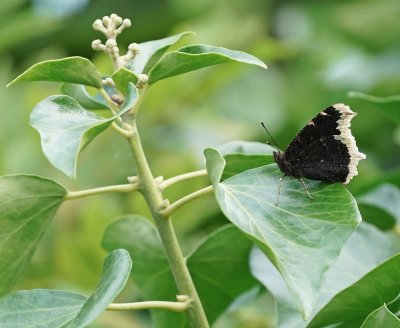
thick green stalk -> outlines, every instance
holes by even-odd
[[[143,150],[139,135],[134,124],[132,135],[128,138],[133,154],[137,170],[137,174],[140,186],[140,190],[143,194],[145,199],[154,218],[158,232],[166,252],[174,278],[180,294],[187,295],[192,301],[191,306],[187,311],[192,328],[208,328],[209,326],[205,313],[189,272],[172,225],[171,218],[163,215],[162,211],[167,205],[163,197],[161,189],[154,179]]]

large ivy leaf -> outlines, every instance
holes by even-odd
[[[288,177],[283,180],[279,197],[279,206],[275,205],[279,180],[282,174],[275,164],[245,171],[226,180],[220,182],[224,167],[225,161],[220,153],[214,149],[207,149],[205,153],[207,161],[207,168],[213,184],[217,201],[221,209],[228,219],[255,241],[280,272],[305,318],[309,317],[316,301],[323,281],[324,274],[335,261],[347,239],[360,222],[361,218],[355,200],[342,184],[330,184],[307,180],[307,187],[315,199],[311,201],[304,192],[303,187],[297,179]]]
[[[149,85],[163,79],[177,75],[222,63],[235,62],[239,62],[259,66],[265,69],[267,68],[263,62],[257,58],[244,52],[232,50],[220,47],[216,47],[205,45],[190,45],[171,52],[167,54],[157,62],[157,64],[149,71]]]
[[[102,88],[102,79],[100,74],[92,63],[88,59],[81,57],[68,57],[63,59],[53,60],[49,60],[35,64],[7,85],[8,86],[20,81],[50,81],[71,83],[80,84],[91,86],[98,88]]]
[[[89,94],[86,89],[84,85],[68,83],[62,83],[61,90],[63,94],[70,96],[76,100],[80,105],[86,109],[94,110],[101,109],[108,109],[108,106],[104,98],[100,97],[94,97]]]
[[[62,202],[66,193],[65,189],[54,181],[36,176],[26,175],[12,175],[0,177],[0,295],[4,295],[10,290],[21,275],[32,256],[42,236],[50,222],[53,216]]]
[[[99,316],[116,297],[121,292],[127,281],[132,267],[132,262],[129,253],[123,249],[116,249],[107,255],[104,264],[103,272],[100,280],[94,291],[82,307],[79,312],[69,324],[68,327],[73,328],[81,328],[85,327]]]
[[[219,316],[236,297],[256,284],[248,269],[248,255],[252,244],[235,228],[230,226],[222,228],[209,236],[188,258],[187,264],[207,315],[208,319],[211,323]],[[152,225],[146,219],[135,216],[120,219],[108,227],[103,238],[103,247],[109,250],[119,247],[125,247],[135,259],[135,268],[132,277],[140,287],[146,300],[175,300],[177,292],[171,272],[157,233]],[[160,328],[177,327],[187,327],[186,317],[182,314],[161,310],[152,310],[153,326]]]
[[[38,289],[34,290],[23,290],[6,296],[0,299],[0,320],[2,328],[20,328],[27,327],[56,328],[65,327],[64,325],[71,321],[79,312],[87,298],[81,295],[64,291],[52,290],[45,290]]]
[[[154,40],[142,43],[139,44],[139,54],[126,66],[136,74],[147,73],[162,56],[168,49],[171,46],[180,40],[184,36],[189,35],[194,33],[189,31],[161,39],[157,40]]]
[[[71,178],[76,178],[77,159],[79,154],[93,139],[107,128],[114,121],[116,117],[123,114],[131,108],[138,98],[137,90],[133,84],[129,84],[129,91],[118,115],[109,118],[105,118],[95,113],[85,110],[75,99],[68,96],[51,96],[45,99],[36,105],[33,110],[30,117],[30,125],[40,133],[42,149],[44,153],[52,165],[64,173]]]
[[[47,290],[35,290],[19,291],[15,293],[4,297],[0,299],[0,317],[1,327],[7,328],[28,327],[55,328],[63,327],[78,328],[83,328],[95,320],[107,307],[121,291],[125,285],[130,273],[132,265],[128,252],[122,249],[118,249],[108,254],[105,260],[102,276],[92,295],[88,298],[81,295],[63,291]]]
[[[363,222],[350,237],[346,243],[336,262],[327,272],[315,307],[313,310],[313,316],[337,294],[344,289],[354,284],[366,274],[395,254],[400,250],[398,246],[390,241],[384,233],[373,226]],[[251,257],[250,265],[252,273],[274,296],[278,302],[278,328],[305,328],[306,322],[302,318],[293,299],[290,294],[283,279],[277,270],[261,251],[253,250]],[[366,317],[361,317],[355,319],[359,327]],[[368,295],[360,295],[361,300]],[[338,312],[338,317],[342,317],[342,313]]]
[[[231,141],[220,146],[218,149],[223,156],[226,162],[223,172],[222,181],[232,176],[245,171],[249,169],[258,167],[273,163],[274,162],[272,153],[275,150],[269,145],[257,142],[235,141]]]
[[[362,328],[375,328],[379,327],[392,328],[399,328],[400,326],[400,320],[388,309],[386,305],[383,305],[369,315],[361,327]]]

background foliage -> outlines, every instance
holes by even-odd
[[[360,150],[367,154],[367,160],[360,162],[359,175],[350,183],[349,190],[360,198],[362,218],[373,221],[383,229],[391,228],[393,218],[386,206],[376,207],[366,193],[373,192],[376,185],[387,182],[393,198],[400,185],[400,128],[394,114],[399,103],[375,104],[346,97],[349,89],[382,96],[399,94],[400,25],[398,21],[400,4],[397,0],[374,1],[370,0],[321,2],[303,1],[178,0],[133,2],[121,0],[111,2],[82,0],[60,2],[48,0],[2,0],[0,7],[1,28],[0,33],[0,83],[4,86],[22,71],[38,61],[76,55],[88,57],[103,71],[111,71],[110,63],[104,55],[92,52],[90,44],[99,35],[89,27],[95,19],[113,12],[132,19],[134,27],[121,35],[120,45],[156,39],[188,30],[196,31],[197,35],[187,37],[190,43],[204,43],[246,51],[268,63],[269,71],[241,65],[222,65],[158,82],[147,96],[139,117],[143,141],[155,175],[169,176],[204,167],[203,149],[237,139],[262,142],[267,138],[258,121],[265,121],[281,148],[285,148],[296,133],[313,115],[332,103],[345,102],[359,114],[351,126]],[[147,214],[139,195],[100,195],[90,198],[63,204],[40,246],[28,271],[15,289],[37,288],[66,289],[88,294],[98,283],[105,251],[99,246],[104,230],[116,216],[130,213]],[[0,98],[4,107],[0,112],[0,174],[33,173],[54,178],[72,190],[125,182],[126,176],[135,174],[126,143],[110,130],[101,135],[81,156],[77,183],[69,180],[50,165],[41,153],[38,133],[28,126],[30,112],[34,105],[50,94],[59,93],[57,84],[45,83],[21,84],[9,89],[0,88]],[[227,222],[210,196],[179,210],[174,219],[184,249],[189,250],[211,231]],[[274,306],[271,296],[265,293],[255,302],[238,311],[233,310],[218,322],[219,327],[231,327],[246,322],[246,327],[274,326]],[[148,327],[147,312],[123,313],[107,313],[92,327]],[[205,185],[205,181],[197,180],[167,191],[172,199]],[[132,283],[120,297],[121,301],[141,299],[136,287]]]

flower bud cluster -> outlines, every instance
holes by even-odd
[[[102,51],[106,53],[110,56],[113,61],[115,68],[117,69],[120,67],[125,65],[136,56],[137,56],[140,50],[138,44],[134,43],[129,45],[127,53],[123,56],[119,56],[119,50],[116,39],[119,34],[126,28],[131,27],[131,21],[128,19],[123,19],[119,16],[115,14],[111,14],[110,16],[105,16],[101,19],[97,19],[93,24],[93,28],[98,31],[105,35],[107,39],[104,45],[99,39],[92,41],[92,48],[96,51]]]

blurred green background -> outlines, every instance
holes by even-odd
[[[111,66],[104,54],[92,52],[91,41],[102,37],[90,27],[95,19],[113,13],[132,20],[134,26],[122,34],[118,44],[123,48],[132,42],[143,42],[190,30],[198,34],[186,38],[179,44],[202,43],[245,51],[258,57],[268,65],[268,71],[240,64],[221,65],[158,82],[149,92],[140,113],[139,126],[146,151],[155,175],[171,176],[204,167],[203,149],[233,140],[264,141],[268,138],[258,123],[265,122],[281,148],[285,148],[300,128],[321,110],[330,104],[344,102],[359,114],[353,122],[352,129],[360,149],[368,158],[359,164],[360,175],[353,180],[348,189],[357,195],[386,180],[400,187],[400,127],[386,112],[398,110],[399,103],[377,105],[346,97],[349,89],[382,96],[400,94],[400,2],[396,0],[319,1],[211,0],[94,1],[86,0],[63,1],[49,0],[3,0],[0,5],[0,96],[2,107],[0,114],[0,174],[33,173],[53,178],[73,190],[126,182],[126,177],[135,173],[127,143],[111,130],[99,136],[81,155],[78,170],[78,181],[71,181],[52,167],[41,152],[38,134],[29,127],[29,114],[34,105],[48,95],[60,93],[57,83],[22,83],[5,90],[5,85],[21,72],[38,61],[76,55],[90,58],[103,73],[111,72]],[[99,245],[104,228],[119,215],[130,213],[148,214],[140,197],[133,195],[100,195],[91,198],[68,202],[62,206],[45,236],[27,272],[15,289],[45,288],[60,289],[88,293],[97,283],[105,253]],[[227,222],[210,196],[181,209],[174,219],[183,249],[187,252],[210,231]],[[274,303],[268,295],[263,295],[256,303],[240,311],[233,311],[218,322],[218,327],[274,327]],[[148,314],[144,312],[129,313],[106,313],[92,326],[99,328],[149,327]],[[171,201],[208,184],[205,178],[178,185],[167,192]],[[120,297],[120,301],[140,300],[139,288],[131,283]]]

